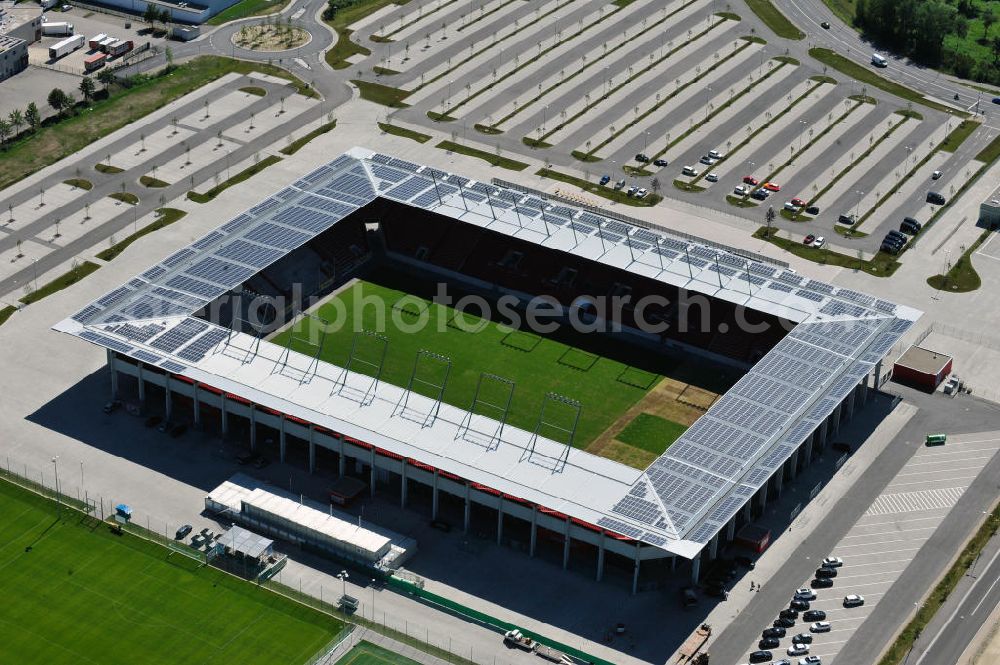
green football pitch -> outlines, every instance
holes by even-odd
[[[22,665],[93,664],[107,665],[224,663],[295,664],[307,662],[339,635],[344,624],[271,592],[207,567],[188,557],[130,535],[115,536],[104,523],[67,509],[58,512],[55,503],[0,480],[0,589],[0,662]]]
[[[552,392],[578,401],[582,407],[573,445],[583,448],[612,424],[662,379],[660,375],[526,331],[512,329],[381,285],[360,281],[320,306],[313,314],[325,321],[334,322],[322,340],[322,359],[343,367],[349,359],[356,332],[364,330],[380,333],[388,340],[381,379],[404,388],[409,382],[419,350],[424,350],[450,358],[451,365],[443,397],[444,402],[469,410],[482,371],[513,381],[515,385],[507,423],[531,432],[535,429],[546,393]],[[281,331],[272,341],[307,355],[315,355],[320,336],[310,329],[320,324],[306,316],[296,323],[297,329]],[[550,403],[545,422],[554,424],[539,433],[564,443],[568,440],[558,429],[572,427],[574,410]],[[427,382],[414,385],[417,393],[433,397],[444,378],[444,366],[432,360],[422,360],[417,376]],[[359,335],[354,357],[366,361],[378,361],[382,346],[369,336]],[[508,390],[498,383],[484,382],[480,398],[493,405],[505,404]],[[499,419],[500,410],[481,406],[476,413]],[[372,376],[372,366],[356,362],[353,369]],[[362,299],[367,304],[362,308],[355,307]]]
[[[362,640],[335,664],[338,665],[418,665],[417,662],[371,643]]]

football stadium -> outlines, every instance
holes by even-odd
[[[396,499],[405,507],[492,537],[568,566],[571,556],[591,562],[599,581],[610,566],[630,578],[633,592],[645,581],[684,570],[697,580],[702,562],[710,560],[811,460],[886,378],[883,359],[920,311],[800,276],[778,261],[501,181],[481,182],[356,147],[299,179],[57,324],[55,329],[106,348],[114,397],[163,400],[167,415],[245,442],[250,451],[344,479],[353,490]]]

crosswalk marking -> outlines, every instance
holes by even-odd
[[[963,493],[965,488],[959,487],[936,489],[890,494],[883,494],[876,498],[864,515],[872,516],[920,511],[953,507]]]

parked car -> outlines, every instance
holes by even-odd
[[[825,29],[829,30],[831,26],[829,22],[825,21],[824,21],[820,24],[823,29]]]
[[[996,104],[1000,104],[1000,97],[995,97],[992,99],[992,103]]]
[[[113,400],[105,403],[102,409],[105,414],[110,414],[120,406],[121,402],[118,400]]]
[[[817,236],[811,245],[815,248],[821,248],[825,243],[825,238],[822,236]]]
[[[848,214],[840,214],[838,217],[837,222],[843,224],[852,225],[855,220],[854,215]]]
[[[813,234],[809,234],[804,237],[803,242],[804,245],[811,246],[814,241],[815,241],[815,237]]]
[[[805,201],[800,198],[796,197],[791,199],[790,203],[795,206],[798,207],[805,207],[806,205],[806,201]]]
[[[932,179],[935,180],[939,179],[942,175],[942,171],[938,170],[937,170],[932,173]]]
[[[819,656],[811,655],[800,659],[798,662],[798,665],[821,665],[821,660]]]
[[[820,208],[814,205],[812,206],[808,206],[805,210],[806,214],[813,215],[818,215],[820,212]]]
[[[814,600],[816,597],[816,593],[812,589],[803,587],[796,590],[794,597],[806,600]]]
[[[762,633],[762,638],[782,638],[786,636],[786,629],[783,627],[773,627],[765,629]]]
[[[620,190],[625,186],[626,182],[627,181],[623,178],[615,182],[614,187],[615,188],[613,189]]]
[[[750,663],[760,663],[767,662],[772,660],[773,656],[772,652],[765,650],[759,650],[751,653],[749,657]]]
[[[809,622],[818,622],[826,620],[826,615],[825,611],[819,610],[809,610],[802,615],[803,620]]]
[[[858,594],[851,594],[844,597],[843,604],[845,608],[847,608],[860,606],[864,604],[865,600],[863,596]]]
[[[176,540],[181,540],[185,538],[193,529],[192,525],[188,524],[185,524],[176,530],[175,537]]]
[[[768,190],[762,189],[756,189],[750,195],[753,199],[762,201],[767,199],[769,195]]]
[[[936,205],[944,205],[946,201],[945,197],[941,194],[937,192],[931,191],[927,193],[926,202]]]
[[[789,608],[800,611],[804,611],[809,610],[810,606],[809,601],[797,599],[793,599],[789,604]]]
[[[650,162],[650,158],[646,155],[644,153],[640,153],[635,156],[635,160],[642,163],[646,163]]]
[[[816,633],[822,633],[831,631],[831,626],[830,622],[826,621],[818,621],[810,624],[810,631]]]
[[[782,610],[779,614],[779,617],[783,618],[796,619],[798,618],[799,614],[798,610],[790,608]]]
[[[829,588],[833,586],[833,580],[829,578],[816,578],[811,581],[810,586],[815,589]]]
[[[790,656],[801,656],[805,655],[809,653],[809,646],[805,644],[801,643],[794,643],[786,649],[786,653]]]
[[[783,205],[784,209],[794,213],[798,212],[800,208],[790,201],[788,201]]]
[[[692,166],[684,166],[682,169],[682,174],[685,176],[689,176],[693,177],[698,175],[700,173]]]
[[[758,648],[762,650],[777,648],[780,646],[780,642],[777,638],[771,637],[763,638],[758,642]]]
[[[637,191],[636,190],[635,196],[640,199],[645,198],[648,194],[648,190],[645,188],[640,187]]]
[[[795,620],[791,618],[783,617],[778,617],[772,624],[773,627],[778,628],[792,628],[795,624]]]
[[[609,175],[605,174],[601,178],[599,182],[600,185],[605,186],[611,179]]]
[[[832,568],[822,567],[815,570],[815,578],[832,578],[837,577],[838,573],[837,568]]]
[[[762,186],[766,189],[773,192],[778,192],[782,188],[776,183],[771,182],[767,182]]]
[[[733,189],[733,194],[739,196],[743,196],[747,194],[749,190],[746,186],[742,185],[738,185]]]
[[[710,166],[715,164],[717,160],[713,158],[708,155],[703,155],[699,160],[701,164],[708,165]]]
[[[792,642],[797,643],[811,644],[813,641],[813,635],[809,633],[800,633],[792,637]]]
[[[718,182],[719,178],[718,174],[713,172],[712,173],[708,173],[705,177],[705,179],[709,182]]]
[[[721,160],[725,155],[721,151],[717,150],[711,150],[708,152],[708,156],[716,160]]]
[[[752,186],[756,186],[760,183],[755,177],[747,175],[749,176],[743,176],[742,181],[744,183]]]
[[[823,567],[831,568],[835,568],[843,566],[843,560],[839,557],[835,557],[831,556],[825,558],[822,562]]]
[[[915,235],[922,229],[922,224],[912,217],[904,217],[904,219],[900,225],[899,231],[906,234]]]
[[[627,192],[627,196],[631,196],[635,195],[638,190],[638,187],[633,185],[628,188]]]
[[[660,167],[664,167],[668,165],[668,161],[665,159],[661,158],[657,158],[653,162],[655,166]]]

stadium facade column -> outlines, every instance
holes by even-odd
[[[228,412],[227,405],[228,401],[226,393],[222,392],[220,401],[221,425],[222,436],[225,437],[228,433]]]
[[[401,498],[400,502],[401,508],[405,509],[407,500],[408,481],[407,470],[408,465],[405,458],[401,460],[401,470],[400,474],[401,478]]]
[[[796,478],[798,471],[798,449],[794,449],[789,460],[790,480],[794,480]]]
[[[200,402],[200,392],[198,383],[194,382],[192,385],[193,407],[193,419],[195,427],[200,427],[201,423]]]
[[[735,515],[727,522],[726,531],[726,541],[731,543],[734,539],[735,535],[736,519]]]
[[[286,458],[286,431],[285,427],[286,419],[284,414],[281,414],[279,420],[279,458],[281,463],[284,463]]]
[[[256,405],[253,403],[249,403],[250,417],[249,415],[250,431],[250,447],[251,451],[256,451]]]
[[[143,368],[143,364],[140,360],[137,364],[137,374],[138,396],[140,404],[144,406],[146,397],[145,392],[145,384]]]
[[[115,352],[109,349],[107,351],[107,361],[110,373],[111,381],[111,396],[113,400],[118,398],[118,379],[116,365]]]
[[[634,568],[632,585],[632,589],[631,591],[632,595],[636,595],[638,590],[638,586],[640,570],[640,551],[641,545],[639,541],[636,541],[634,560]]]
[[[315,425],[309,424],[309,472],[314,474],[316,467],[316,455],[315,432]]]
[[[712,538],[709,543],[709,561],[713,561],[717,558],[719,534],[717,532]]]
[[[875,364],[874,377],[874,382],[873,386],[875,390],[879,390],[881,385],[882,363],[881,359]]]
[[[596,570],[596,581],[601,582],[603,578],[605,559],[605,532],[601,531],[598,543],[597,572]]]
[[[866,405],[868,397],[869,387],[868,380],[868,376],[866,375],[865,379],[859,384],[858,389],[860,397],[861,406],[862,408]]]
[[[564,570],[568,569],[570,550],[571,538],[570,533],[571,521],[567,516],[565,523],[563,553],[563,564],[562,566]]]
[[[439,506],[439,472],[436,468],[433,475],[432,494],[432,520],[436,520],[438,516]]]
[[[759,499],[759,507],[763,510],[766,505],[767,500],[768,488],[768,484],[766,481],[760,488],[758,493]]]
[[[339,477],[343,477],[346,472],[346,445],[344,436],[340,435],[338,438],[339,442],[339,450],[338,469]]]
[[[839,433],[841,418],[843,402],[840,402],[836,407],[831,415],[831,434],[835,436]]]
[[[803,442],[800,447],[803,453],[803,468],[807,467],[811,463],[814,435],[810,434]]]
[[[696,557],[691,560],[691,584],[696,585],[698,584],[700,573],[700,566],[702,555],[705,551],[703,549]]]
[[[497,512],[497,537],[496,541],[498,546],[502,544],[504,505],[504,500],[502,496],[500,496]]]
[[[743,516],[745,524],[749,524],[752,519],[752,498],[746,502],[743,507]]]
[[[818,430],[818,440],[821,446],[825,446],[828,436],[829,429],[828,418],[827,418],[822,421]]]
[[[375,497],[376,470],[375,465],[375,458],[376,456],[374,446],[370,450],[370,457],[369,461],[370,467],[370,496]]]
[[[464,504],[464,532],[468,533],[470,529],[471,515],[471,485],[466,482],[466,488]]]
[[[780,499],[783,487],[783,479],[784,471],[783,467],[778,469],[773,473],[772,477],[774,481],[775,497]],[[714,556],[711,556],[709,560],[714,559]]]
[[[537,524],[538,506],[533,504],[532,510],[530,534],[529,553],[529,557],[534,557],[535,555],[537,540]]]
[[[165,409],[164,420],[168,422],[172,419],[172,401],[171,378],[170,373],[164,375]]]
[[[855,389],[851,391],[848,395],[846,399],[847,406],[846,407],[847,412],[846,417],[849,422],[852,419],[854,414],[855,400],[857,392],[857,386],[855,386]]]

